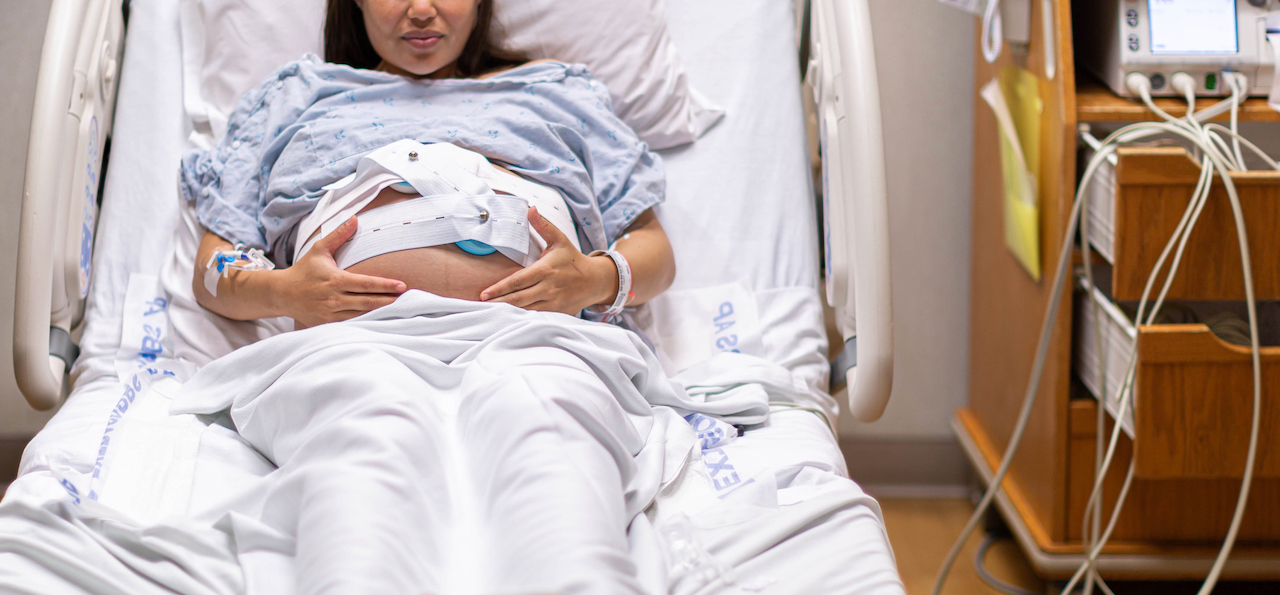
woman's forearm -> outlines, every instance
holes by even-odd
[[[272,289],[282,271],[249,271],[231,270],[224,276],[219,276],[217,283],[217,296],[211,294],[206,287],[205,278],[206,270],[205,265],[216,252],[233,248],[232,244],[212,232],[206,231],[199,246],[193,271],[192,288],[197,301],[202,306],[222,316],[236,320],[250,320],[280,316],[285,314],[274,299],[278,292]]]
[[[286,316],[293,318],[299,328],[352,318],[395,301],[408,287],[400,280],[353,273],[338,268],[332,254],[356,232],[357,220],[353,217],[313,245],[311,249],[288,268],[268,271],[244,271],[232,270],[217,279],[217,291],[212,293],[205,288],[205,266],[216,251],[234,248],[231,244],[215,234],[206,231],[199,248],[193,273],[192,286],[197,302],[209,310],[231,319],[246,320]]]
[[[636,295],[629,305],[638,305],[656,297],[668,288],[674,280],[676,269],[673,250],[656,214],[650,209],[641,214],[627,229],[623,237],[617,241],[615,249],[626,259],[632,274],[631,292]],[[617,292],[617,272],[610,259],[604,255],[596,257],[611,261],[607,268],[613,276],[612,288],[604,302],[598,304],[606,307],[612,304]]]

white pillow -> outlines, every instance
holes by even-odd
[[[594,77],[604,82],[610,91],[614,111],[654,149],[668,148],[693,141],[719,121],[724,112],[698,93],[688,84],[685,72],[667,32],[664,0],[495,0],[495,15],[498,22],[497,43],[502,47],[523,53],[532,59],[548,58],[587,65]]]
[[[241,96],[281,66],[310,52],[322,55],[325,0],[183,0],[180,15],[182,42],[184,105],[198,133],[211,134],[219,140],[226,131],[226,120]]]
[[[551,58],[572,63],[584,63],[610,90],[614,111],[655,150],[693,141],[721,118],[724,112],[691,89],[666,30],[664,0],[494,0],[498,29],[506,33],[497,43],[527,55],[530,59]],[[240,96],[280,66],[309,52],[323,56],[324,0],[183,0],[181,15],[184,74],[184,103],[198,133],[211,134],[217,140],[225,131],[227,118]]]

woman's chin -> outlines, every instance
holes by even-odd
[[[409,60],[401,59],[393,62],[384,60],[377,69],[389,73],[416,79],[431,78],[445,78],[451,75],[454,69],[452,64],[442,66],[431,60]]]

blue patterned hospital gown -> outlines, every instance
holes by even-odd
[[[584,251],[606,247],[641,213],[664,199],[665,179],[660,159],[612,112],[607,90],[581,66],[542,61],[482,79],[414,80],[392,74],[327,63],[310,54],[285,66],[245,95],[230,116],[228,133],[214,149],[189,151],[182,159],[180,189],[185,200],[194,202],[197,219],[207,228],[227,240],[274,252],[281,262],[292,256],[297,225],[313,208],[325,191],[321,188],[352,173],[364,154],[405,137],[425,143],[447,142],[476,151],[533,181],[561,189],[573,214]]]

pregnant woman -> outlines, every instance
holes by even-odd
[[[181,165],[181,190],[205,230],[192,276],[198,303],[232,320],[291,316],[304,331],[274,336],[212,362],[185,385],[172,410],[199,413],[229,412],[237,433],[279,468],[263,479],[260,502],[237,509],[264,525],[258,542],[237,534],[235,543],[282,543],[299,593],[637,593],[642,591],[627,534],[672,472],[666,461],[682,461],[693,445],[692,433],[679,417],[689,401],[635,336],[620,329],[561,317],[587,310],[611,315],[665,291],[675,275],[671,247],[651,207],[663,200],[665,181],[660,161],[610,109],[609,94],[580,66],[522,60],[495,50],[488,40],[493,0],[329,0],[323,61],[311,56],[285,66],[241,98],[218,145],[186,154]],[[261,249],[278,269],[219,269],[221,255]],[[244,567],[247,580],[281,576]],[[633,531],[630,540],[655,539],[651,531]]]
[[[288,65],[241,98],[222,143],[209,151],[193,151],[182,161],[182,190],[205,229],[192,281],[199,304],[230,319],[292,316],[299,328],[353,317],[390,303],[406,289],[421,289],[444,297],[501,302],[529,309],[576,314],[586,308],[643,303],[668,287],[674,276],[674,260],[667,238],[650,207],[662,200],[665,182],[659,159],[610,111],[607,90],[580,67],[547,61],[528,63],[495,49],[488,40],[493,0],[330,0],[325,33],[325,62],[307,58]],[[563,195],[559,227],[532,208],[527,215],[535,246],[543,250],[528,267],[480,243],[408,244],[339,269],[332,255],[359,230],[358,218],[329,222],[334,229],[321,237],[298,237],[303,224],[333,185],[356,170],[362,157],[403,138],[425,144],[446,143],[478,153],[493,163],[477,177],[493,181],[513,177],[515,187]],[[232,270],[215,278],[207,270],[213,255],[230,251],[233,243],[264,250],[282,269],[270,271]],[[366,197],[360,215],[416,198],[420,194],[403,183]],[[620,282],[630,278],[630,289],[619,297]],[[591,252],[613,247],[616,255]],[[300,244],[310,248],[294,259]]]

